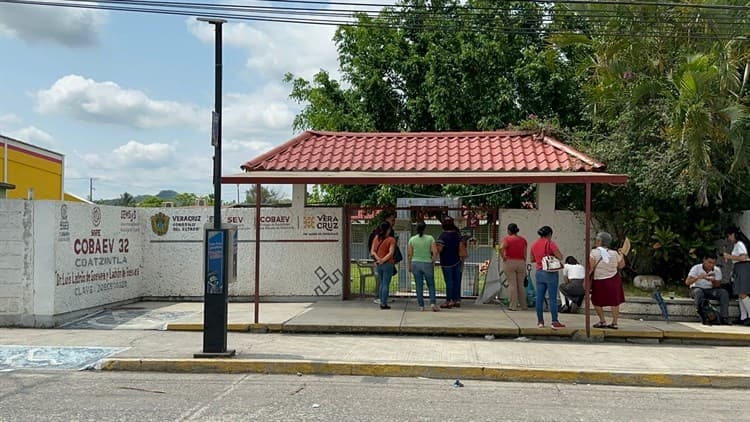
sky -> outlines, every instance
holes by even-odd
[[[118,198],[124,191],[133,195],[154,194],[164,189],[207,195],[213,192],[212,178],[211,113],[214,103],[214,26],[189,17],[0,3],[0,134],[65,154],[65,191],[87,198],[90,178],[94,178],[94,199]],[[286,72],[309,79],[321,68],[339,78],[336,48],[332,40],[335,27],[327,26],[229,20],[223,31],[223,175],[239,173],[241,164],[294,137],[292,123],[301,106],[287,98],[292,87],[282,81]],[[222,200],[237,200],[237,186],[222,186]],[[272,187],[290,196],[290,186]],[[232,4],[259,4],[248,1],[231,0]],[[249,186],[240,186],[241,201]]]

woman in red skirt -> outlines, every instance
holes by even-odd
[[[623,256],[616,250],[609,248],[612,242],[612,236],[606,232],[601,232],[596,235],[595,247],[590,254],[590,266],[593,270],[591,297],[596,312],[599,317],[599,322],[593,325],[594,328],[618,329],[619,305],[625,302],[623,286],[619,271],[625,264]],[[611,324],[606,322],[603,307],[611,306],[612,316]]]

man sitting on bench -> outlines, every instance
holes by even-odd
[[[690,287],[690,295],[694,299],[698,314],[699,314],[703,323],[707,323],[703,310],[703,301],[711,299],[719,300],[720,304],[720,322],[724,325],[729,325],[728,313],[729,297],[727,290],[721,288],[722,273],[720,268],[715,266],[717,255],[713,252],[708,252],[703,256],[702,263],[692,266],[684,283]]]

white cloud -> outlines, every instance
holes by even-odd
[[[241,173],[240,166],[250,160],[270,150],[276,146],[274,143],[257,139],[243,140],[225,139],[222,145],[222,171],[224,175]]]
[[[16,124],[21,122],[21,118],[18,116],[12,113],[8,113],[4,114],[0,114],[0,128],[2,128],[12,124]]]
[[[223,38],[226,45],[241,48],[247,51],[246,65],[255,76],[259,74],[266,79],[281,81],[285,73],[290,72],[297,76],[309,79],[322,68],[337,77],[338,73],[337,53],[332,38],[336,27],[328,26],[291,24],[285,23],[228,23],[224,25]],[[205,43],[214,43],[214,26],[188,18],[187,23],[189,31],[197,38]]]
[[[57,43],[71,47],[81,47],[95,44],[98,40],[101,29],[106,19],[106,11],[68,8],[53,6],[10,4],[0,4],[0,35],[18,38],[28,42],[48,42]]]
[[[59,114],[90,122],[108,123],[140,128],[154,128],[168,126],[184,126],[203,127],[207,124],[205,116],[211,114],[194,105],[172,101],[154,100],[142,91],[123,88],[113,81],[98,82],[78,75],[67,75],[57,80],[49,89],[38,91],[35,95],[37,111],[44,114]]]
[[[261,135],[265,138],[283,136],[291,133],[292,122],[298,110],[294,104],[287,100],[288,92],[279,84],[271,83],[250,94],[229,93],[225,95],[223,114],[223,128],[226,138],[235,138]]]
[[[9,134],[10,137],[32,144],[43,146],[53,147],[57,145],[57,144],[52,136],[46,132],[33,126],[29,126],[15,131],[11,131]]]
[[[274,145],[270,142],[258,140],[252,140],[246,141],[229,139],[231,140],[223,140],[222,145],[222,151],[229,153],[233,153],[244,152],[257,155],[265,152],[271,149]]]
[[[110,153],[105,154],[91,153],[82,155],[83,160],[90,168],[98,170],[120,170],[134,175],[133,169],[145,169],[169,166],[176,158],[176,146],[162,143],[157,143],[145,144],[132,140],[127,143],[116,148]]]
[[[204,194],[212,189],[212,159],[210,153],[203,154],[187,151],[178,144],[154,143],[145,143],[132,140],[109,151],[98,153],[89,153],[83,154],[77,151],[67,160],[68,167],[67,174],[68,178],[83,177],[87,180],[71,180],[68,189],[80,195],[88,195],[88,178],[94,178],[95,198],[114,198],[126,191],[132,194],[154,194],[164,189],[171,189],[181,192],[191,192]]]

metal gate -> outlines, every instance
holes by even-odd
[[[423,220],[427,225],[426,233],[437,239],[442,232],[441,217],[451,215],[467,242],[469,255],[464,262],[462,274],[461,293],[463,297],[476,297],[481,290],[485,277],[489,260],[495,252],[498,241],[497,211],[483,208],[459,208],[414,206],[410,207],[389,209],[397,213],[395,229],[398,244],[404,256],[404,260],[397,265],[397,273],[390,281],[390,296],[415,297],[416,293],[414,279],[406,264],[407,247],[409,238],[416,234],[416,224]],[[348,298],[367,297],[377,297],[378,282],[375,273],[375,266],[367,245],[369,236],[380,221],[379,217],[383,209],[348,207],[346,210],[349,217],[349,235],[347,260],[350,264]],[[435,266],[436,295],[444,297],[446,292],[444,278],[438,262]],[[423,295],[427,296],[427,286]]]

